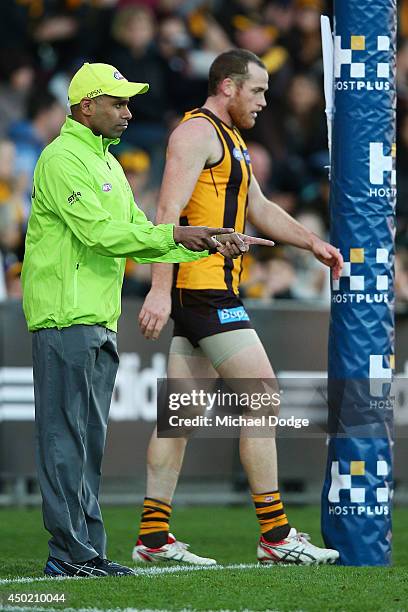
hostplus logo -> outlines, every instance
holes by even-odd
[[[386,145],[382,142],[370,142],[369,147],[369,179],[370,183],[369,194],[370,197],[396,197],[396,146],[394,142],[386,153]]]
[[[375,268],[375,280],[367,274],[369,264],[367,260],[369,259],[367,249],[361,248],[350,248],[349,253],[349,261],[345,260],[340,279],[332,279],[332,303],[388,303],[388,293],[390,273],[389,267],[389,253],[387,249],[383,248],[376,248],[374,261],[370,264]]]
[[[349,515],[366,516],[389,515],[390,492],[386,480],[389,473],[389,468],[386,460],[378,460],[374,462],[375,468],[372,473],[368,470],[365,461],[357,460],[351,460],[347,471],[340,473],[340,461],[333,461],[331,467],[331,485],[328,493],[329,509],[329,515]]]
[[[351,35],[347,44],[341,45],[345,37],[335,36],[334,47],[334,64],[335,86],[337,90],[390,91],[390,63],[391,57],[390,40],[388,36],[376,36],[376,42],[372,46],[372,50],[369,49],[371,41],[365,35]],[[377,61],[373,62],[373,55]]]
[[[370,396],[381,398],[380,400],[370,400],[370,408],[381,409],[388,409],[393,408],[395,398],[393,389],[391,385],[393,381],[393,370],[395,370],[395,356],[393,355],[371,354],[369,358],[369,369],[370,391]],[[387,388],[383,387],[387,384]]]

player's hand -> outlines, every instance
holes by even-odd
[[[147,295],[144,302],[138,318],[140,330],[146,339],[156,340],[159,336],[169,317],[171,309],[171,296],[168,292],[152,288]]]
[[[236,258],[248,251],[251,245],[274,246],[274,242],[270,240],[249,236],[235,231],[233,234],[228,234],[219,236],[215,236],[216,240],[222,245],[217,248],[217,252],[228,258]]]
[[[325,242],[317,237],[313,241],[311,250],[315,257],[321,262],[332,269],[333,280],[339,279],[344,265],[343,257],[338,249],[329,243]]]
[[[174,240],[176,244],[180,243],[187,248],[193,251],[198,251],[211,250],[219,247],[220,243],[213,237],[216,235],[233,234],[235,229],[231,228],[213,228],[197,226],[174,226]]]

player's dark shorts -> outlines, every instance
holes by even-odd
[[[182,336],[187,338],[193,346],[197,347],[200,340],[213,335],[233,330],[253,328],[248,315],[240,298],[231,291],[223,290],[194,290],[173,288],[172,295],[172,306],[171,317],[174,321],[174,327],[173,336]]]

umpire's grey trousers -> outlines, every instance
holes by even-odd
[[[115,333],[99,325],[74,325],[63,329],[43,329],[33,333],[33,361],[36,419],[36,457],[39,480],[43,501],[44,526],[53,535],[49,542],[50,555],[65,561],[80,562],[99,556],[106,557],[106,536],[98,501],[102,462],[111,397],[119,361]]]

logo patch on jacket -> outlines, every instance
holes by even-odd
[[[74,202],[78,201],[81,196],[81,192],[77,192],[73,191],[71,195],[67,198],[68,204],[72,205]]]
[[[111,191],[112,189],[112,185],[110,183],[106,183],[102,185],[102,191],[107,192]]]

